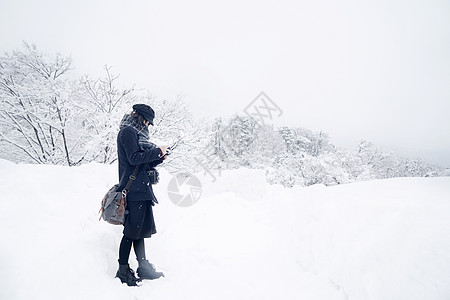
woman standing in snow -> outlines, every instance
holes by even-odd
[[[135,104],[131,114],[126,114],[122,119],[117,139],[119,174],[119,191],[124,189],[136,166],[140,165],[139,171],[127,194],[127,206],[128,214],[125,221],[122,240],[119,249],[119,268],[116,275],[122,283],[126,283],[130,286],[136,286],[141,279],[155,279],[165,275],[160,272],[156,272],[155,268],[146,260],[144,239],[156,233],[152,207],[157,201],[152,188],[152,184],[157,183],[157,174],[154,167],[162,162],[167,156],[168,146],[157,146],[149,141],[148,126],[153,124],[155,113],[150,106],[143,104]],[[132,245],[139,265],[137,271],[139,278],[137,278],[128,263]]]

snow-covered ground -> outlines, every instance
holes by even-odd
[[[333,187],[315,186],[289,189],[265,183],[263,171],[243,169],[225,172],[213,183],[209,175],[197,174],[203,185],[202,196],[195,205],[185,208],[176,206],[168,199],[167,186],[172,176],[161,170],[161,181],[155,188],[160,204],[154,208],[158,233],[146,242],[148,259],[167,276],[156,281],[145,281],[141,287],[131,289],[114,278],[117,267],[118,245],[121,238],[121,227],[98,221],[98,211],[101,198],[108,188],[117,181],[117,166],[93,164],[70,168],[61,166],[17,165],[0,159],[0,175],[2,240],[0,250],[0,299],[236,299],[411,300],[450,299],[450,178],[404,178],[357,183]],[[129,263],[136,268],[133,251]]]

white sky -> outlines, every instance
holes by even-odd
[[[23,40],[36,44],[41,50],[52,53],[58,52],[72,56],[77,73],[101,76],[105,64],[113,66],[113,72],[121,73],[121,83],[149,89],[156,96],[172,98],[178,93],[183,93],[195,114],[203,117],[228,116],[241,111],[263,90],[284,112],[276,123],[327,131],[336,145],[354,147],[360,139],[370,140],[379,145],[411,157],[418,157],[450,167],[450,2],[443,0],[325,1],[254,1],[158,0],[90,0],[0,0],[0,52],[21,48]]]

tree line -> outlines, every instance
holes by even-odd
[[[149,91],[132,87],[118,88],[118,77],[109,66],[104,66],[104,77],[92,79],[88,74],[74,80],[72,74],[73,64],[71,58],[58,53],[50,54],[39,51],[35,45],[24,43],[23,47],[0,56],[0,157],[19,162],[75,166],[84,163],[96,162],[109,164],[116,162],[116,138],[122,116],[129,111],[132,105],[139,102],[150,104],[156,111],[155,125],[150,132],[152,142],[178,142],[177,150],[164,165],[171,173],[196,171],[215,172],[226,169],[242,167],[265,169],[268,183],[276,183],[291,187],[295,185],[306,186],[319,183],[327,185],[343,184],[355,181],[408,176],[438,176],[442,174],[442,170],[423,161],[406,159],[377,147],[371,142],[361,141],[357,149],[351,150],[334,147],[326,133],[313,131],[303,128],[261,126],[254,119],[238,114],[229,119],[219,118],[211,121],[194,119],[182,95],[169,99],[154,98]]]

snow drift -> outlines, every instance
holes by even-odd
[[[117,181],[117,166],[94,164],[72,167],[33,165],[18,165],[0,159],[0,189],[2,193],[2,210],[0,216],[3,234],[0,252],[0,299],[321,299],[394,300],[405,299],[450,299],[450,178],[401,178],[357,183],[331,187],[316,185],[306,188],[297,187],[286,189],[278,185],[267,185],[263,171],[244,169],[225,171],[213,184],[210,177],[197,174],[203,186],[201,199],[189,208],[176,207],[167,197],[167,185],[172,176],[162,169],[161,182],[154,188],[160,204],[154,209],[158,233],[146,242],[148,259],[167,276],[156,281],[145,281],[140,288],[129,288],[114,277],[117,267],[117,254],[122,228],[98,221],[98,211],[101,198],[108,188]],[[129,263],[136,268],[133,251]]]

